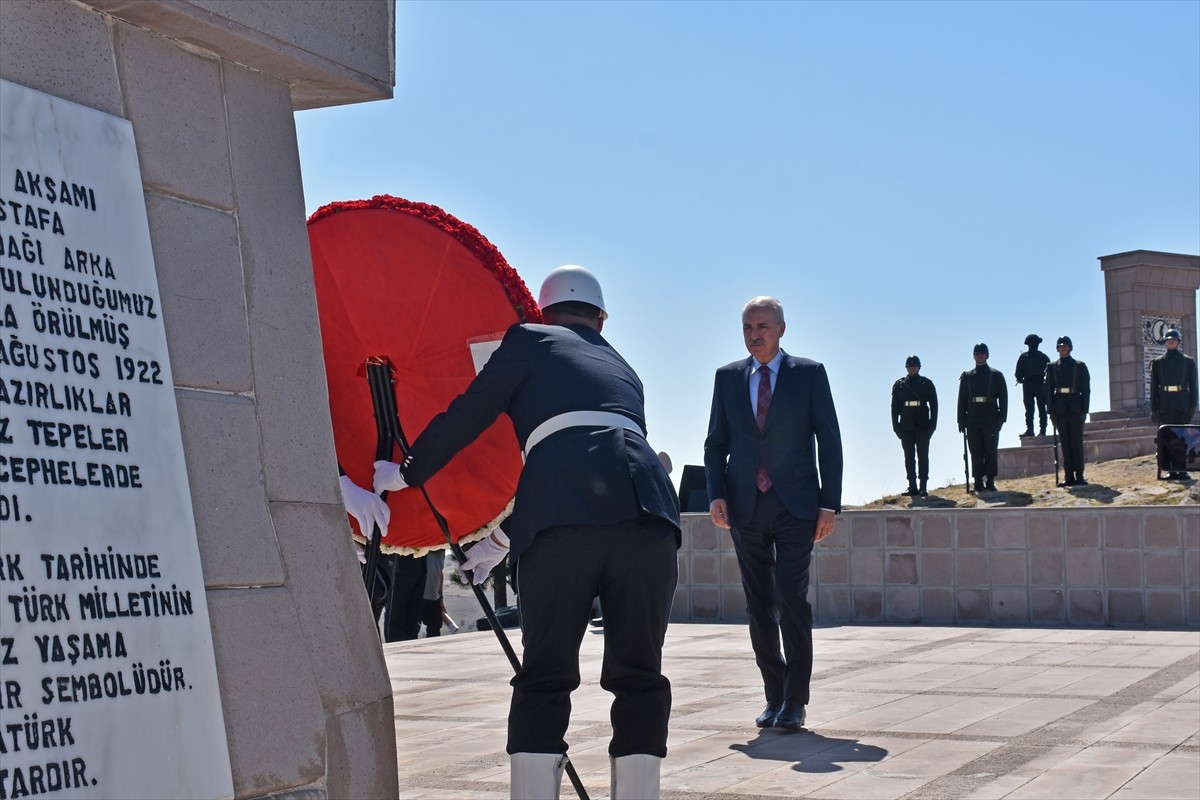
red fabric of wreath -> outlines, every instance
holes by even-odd
[[[395,370],[397,412],[407,440],[414,441],[430,420],[464,390],[476,373],[470,342],[498,338],[514,323],[541,321],[540,311],[522,280],[493,245],[474,228],[433,205],[382,195],[363,201],[338,202],[321,207],[309,219],[308,226],[336,452],[341,466],[357,485],[371,489],[377,435],[370,394],[363,367],[368,357],[388,357]],[[508,512],[522,464],[519,446],[509,419],[503,415],[425,485],[434,504],[447,519],[454,541],[474,539]],[[392,518],[381,545],[386,552],[420,553],[445,546],[445,538],[418,490],[389,493]],[[351,517],[354,536],[364,538]]]

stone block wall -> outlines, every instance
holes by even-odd
[[[816,546],[809,598],[818,624],[898,623],[996,625],[1200,627],[1200,511],[1194,508],[1070,508],[1064,509],[849,511],[842,514],[834,535]],[[717,529],[706,514],[686,514],[673,621],[744,622],[746,617],[737,564],[728,531]]]

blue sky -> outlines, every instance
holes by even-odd
[[[1104,287],[1097,257],[1137,249],[1200,254],[1200,2],[399,2],[397,8],[395,95],[388,101],[300,112],[296,116],[307,208],[384,193],[434,204],[476,227],[497,246],[534,292],[551,268],[582,263],[601,279],[610,316],[604,334],[638,371],[645,385],[650,442],[673,457],[677,482],[684,464],[701,464],[715,368],[746,355],[740,333],[740,308],[752,295],[774,294],[787,311],[784,350],[825,363],[837,403],[845,451],[844,503],[863,503],[905,487],[902,454],[888,422],[889,392],[909,353],[918,353],[946,408],[931,447],[931,487],[962,480],[961,438],[953,425],[957,380],[978,340],[990,344],[992,365],[1010,377],[1026,333],[1038,332],[1051,355],[1054,337],[1068,333],[1093,376],[1092,410],[1109,409]],[[1010,381],[1011,408],[1000,446],[1015,446],[1024,424],[1018,389]]]

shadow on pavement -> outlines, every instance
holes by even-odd
[[[857,740],[828,737],[807,730],[794,734],[787,734],[767,729],[759,732],[756,738],[744,744],[731,744],[730,749],[743,753],[751,758],[796,762],[792,767],[794,771],[813,773],[831,773],[843,770],[842,764],[860,762],[881,762],[888,754],[888,750],[877,746],[860,744]]]

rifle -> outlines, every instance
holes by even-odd
[[[369,600],[374,604],[374,591],[377,573],[377,566],[383,532],[376,523],[371,532],[362,532],[370,537],[366,551],[365,571],[366,575],[366,588]],[[377,444],[375,454],[375,461],[389,459],[395,446],[390,431],[380,406],[374,402],[374,389],[372,386],[373,406],[377,435]],[[386,490],[380,493],[381,499],[386,503],[388,493]],[[370,384],[370,368],[373,360],[368,358],[368,380]]]
[[[966,430],[964,425],[963,434],[963,452],[964,472],[965,484],[967,493],[970,494],[972,490],[969,471],[968,450],[968,440]]]
[[[392,446],[398,446],[402,457],[407,457],[409,445],[400,425],[395,399],[395,385],[391,375],[392,369],[390,362],[384,357],[367,358],[366,371],[377,423],[381,418],[388,434],[389,447],[386,454],[380,457],[377,450],[377,460],[392,460]],[[519,672],[521,664],[481,587],[475,584],[471,574],[467,574],[468,582],[514,671]],[[461,564],[467,560],[466,554],[458,544],[453,540],[446,520],[433,503],[426,489],[423,485],[418,488],[440,529],[449,547]],[[570,759],[565,756],[565,771],[580,800],[589,800],[588,795]]]
[[[1055,486],[1059,486],[1059,473],[1060,469],[1059,448],[1056,423],[1053,417],[1051,419],[1055,474]]]

